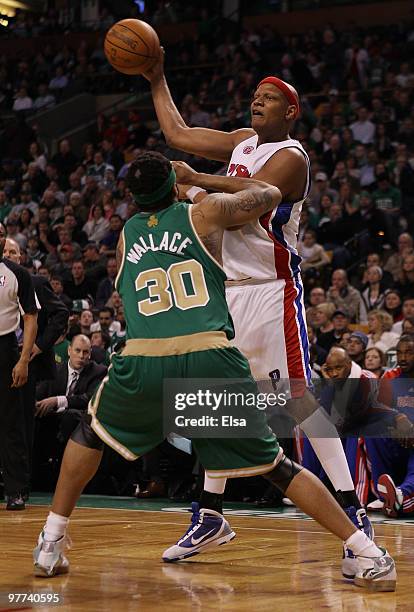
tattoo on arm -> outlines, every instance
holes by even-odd
[[[117,270],[119,271],[121,267],[123,258],[123,243],[120,238],[119,240],[116,249],[116,254]]]
[[[217,203],[223,216],[233,215],[237,212],[250,212],[253,210],[263,208],[272,208],[272,196],[268,191],[264,191],[261,193],[252,195],[250,192],[246,191],[234,195],[230,198],[224,195],[217,198]]]
[[[220,233],[216,230],[211,233],[207,234],[200,235],[200,238],[205,246],[209,252],[217,261],[222,262],[221,247],[222,242]]]
[[[192,212],[193,221],[200,239],[203,243],[211,255],[220,263],[222,263],[222,255],[221,251],[222,247],[222,232],[217,229],[208,230],[208,225],[204,214],[201,209]]]

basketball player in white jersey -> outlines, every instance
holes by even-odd
[[[310,166],[308,156],[299,142],[290,138],[289,132],[300,111],[299,96],[294,88],[276,77],[266,77],[258,85],[251,104],[251,128],[241,129],[229,133],[186,125],[173,101],[164,74],[162,59],[144,76],[150,81],[153,99],[158,119],[168,145],[192,154],[229,163],[227,176],[242,178],[252,176],[280,188],[283,199],[277,208],[254,223],[246,225],[233,232],[226,231],[223,240],[223,265],[229,280],[226,296],[235,327],[235,345],[248,357],[254,377],[264,381],[275,374],[281,378],[311,383],[303,292],[296,246],[301,206],[310,188]],[[296,386],[296,398],[291,401],[291,412],[310,441],[324,469],[336,490],[338,500],[356,526],[372,537],[372,528],[356,494],[342,445],[335,428],[318,407],[311,394]],[[186,194],[194,201],[200,201],[204,194],[200,190],[226,191],[226,177],[196,173],[184,164],[176,164],[177,181],[194,185]],[[211,494],[211,506],[221,513],[225,480],[206,477],[203,493]],[[347,579],[354,576],[357,567],[351,550],[345,548],[342,569]],[[165,552],[174,561],[176,546]],[[194,555],[201,551],[194,546]]]

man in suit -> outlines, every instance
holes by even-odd
[[[66,331],[69,313],[65,305],[53,291],[46,277],[37,275],[31,275],[32,281],[36,295],[38,308],[38,316],[37,320],[38,326],[36,338],[31,354],[28,372],[28,380],[21,390],[24,409],[25,433],[29,466],[29,472],[31,472],[32,464],[32,457],[36,392],[36,383],[40,381],[54,378],[56,371],[54,352],[53,347],[57,339]],[[4,250],[4,257],[18,264],[20,263],[20,247],[15,240],[7,238]],[[29,491],[23,491],[23,498],[27,500]]]
[[[58,365],[56,376],[53,380],[40,382],[37,388],[36,416],[48,425],[47,430],[53,430],[53,423],[50,422],[52,418],[58,430],[57,434],[59,441],[65,444],[81,419],[83,414],[87,409],[89,401],[97,387],[106,374],[107,368],[90,360],[91,352],[91,343],[87,336],[80,334],[73,337],[68,350],[69,359],[67,363]]]

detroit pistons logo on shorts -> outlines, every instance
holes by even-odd
[[[249,145],[243,148],[243,154],[247,154],[246,155],[251,153],[254,149],[254,147]]]
[[[6,283],[6,276],[4,275],[0,275],[0,287],[4,287]]]

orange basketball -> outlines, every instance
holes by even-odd
[[[158,36],[154,29],[150,25],[143,21],[136,19],[124,19],[114,24],[107,33],[104,42],[104,50],[109,63],[118,71],[125,74],[131,74],[136,75],[141,74],[150,68],[158,60],[160,52],[160,44]]]

